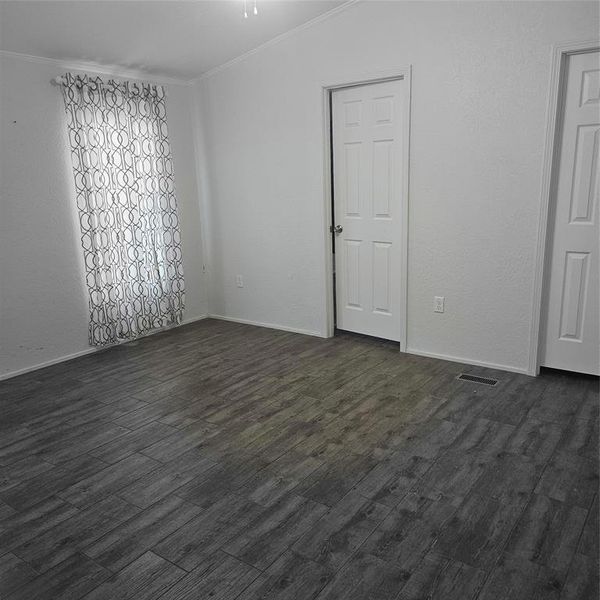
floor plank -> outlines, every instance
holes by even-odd
[[[85,596],[86,600],[151,600],[161,597],[163,593],[184,577],[186,572],[150,552],[146,552],[111,578],[105,581],[89,594]]]
[[[34,598],[38,600],[55,600],[59,598],[71,598],[75,600],[80,598],[97,587],[110,576],[110,572],[105,570],[88,558],[79,553],[71,556],[42,575],[33,579],[10,595],[6,600],[30,600]]]

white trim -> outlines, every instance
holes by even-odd
[[[111,348],[129,343],[137,340],[128,340],[104,347],[91,347],[84,350],[49,360],[27,367],[13,371],[8,372],[0,375],[0,381],[6,380],[21,375],[74,359],[86,355],[108,350]],[[154,331],[135,339],[140,339],[154,335],[162,332],[180,327],[191,323],[209,318],[208,314],[183,320],[181,324],[165,327]]]
[[[82,61],[74,61],[55,59],[13,52],[4,50],[0,50],[0,57],[12,58],[18,60],[51,66],[64,70],[73,70],[117,77],[127,79],[132,79],[148,81],[163,85],[175,85],[190,86],[189,80],[160,76],[142,70],[130,69],[114,65],[103,65],[98,63]]]
[[[176,328],[180,326],[185,325],[192,323],[210,318],[210,317],[208,313],[202,315],[185,319],[183,320],[181,324],[171,327],[172,328]]]
[[[384,69],[364,71],[349,71],[339,74],[339,70],[336,70],[336,74],[330,78],[323,80],[319,84],[321,88],[334,89],[382,82],[388,80],[401,79],[407,77],[410,83],[411,71],[411,65],[402,65]]]
[[[63,362],[64,362],[89,354],[95,353],[100,350],[92,347],[84,350],[39,363],[34,365],[13,371],[8,372],[0,375],[0,381],[6,380],[15,377],[47,367]]]
[[[279,330],[289,332],[312,336],[313,337],[325,338],[327,337],[320,332],[270,323],[266,323],[252,320],[238,318],[215,314],[209,314],[208,318],[220,320],[242,324]]]
[[[408,256],[409,216],[410,142],[411,120],[411,93],[412,65],[375,71],[348,73],[320,84],[323,108],[323,145],[324,159],[322,228],[325,238],[325,263],[326,337],[332,337],[334,333],[334,320],[333,259],[331,249],[330,228],[333,224],[331,207],[332,203],[330,147],[332,142],[330,138],[330,118],[329,93],[333,90],[358,85],[365,85],[400,79],[407,83],[406,100],[403,114],[406,134],[403,141],[403,155],[402,232],[403,258],[401,266],[401,305],[400,310],[403,315],[400,334],[400,351],[406,351],[407,346],[408,304]]]
[[[335,331],[334,314],[335,314],[333,277],[334,259],[331,242],[331,228],[333,224],[331,178],[331,146],[332,142],[330,124],[331,116],[329,90],[326,86],[321,86],[320,90],[323,106],[323,119],[322,123],[323,129],[323,186],[322,219],[321,225],[324,239],[325,281],[325,314],[326,318],[325,327],[325,337],[329,338],[334,336]]]
[[[562,97],[562,88],[564,81],[564,69],[568,55],[600,49],[600,40],[564,43],[556,45],[552,48],[552,56],[549,89],[549,96],[546,114],[547,124],[541,182],[541,195],[536,250],[534,266],[534,284],[532,304],[532,313],[529,341],[529,354],[527,374],[535,376],[539,373],[539,362],[541,334],[541,317],[543,304],[544,284],[544,274],[546,262],[546,248],[548,236],[548,224],[549,210],[553,199],[555,183],[555,165],[558,155],[555,151],[557,137],[560,133],[557,126],[561,111]]]
[[[284,40],[333,16],[347,9],[362,0],[347,0],[346,2],[310,20],[287,31],[236,57],[203,73],[197,78],[189,80],[188,83],[193,84],[210,77],[240,62],[264,49],[272,46]]]
[[[528,375],[527,369],[513,366],[480,361],[468,358],[430,352],[419,350],[409,347],[406,350],[407,353],[419,356],[436,359],[465,364],[487,368],[511,372]]]

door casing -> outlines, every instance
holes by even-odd
[[[331,249],[331,228],[333,224],[332,202],[331,151],[332,143],[330,126],[331,116],[329,97],[333,90],[361,85],[365,85],[400,79],[406,82],[406,101],[402,117],[404,121],[406,134],[403,144],[403,172],[402,209],[402,255],[400,280],[402,289],[400,296],[401,304],[400,311],[403,316],[400,334],[400,351],[406,352],[407,346],[408,249],[409,184],[410,136],[411,75],[412,69],[410,65],[376,72],[348,74],[338,79],[333,79],[320,83],[320,91],[322,99],[323,129],[323,186],[323,198],[324,246],[326,305],[326,337],[333,337],[335,325],[333,266],[333,255]]]

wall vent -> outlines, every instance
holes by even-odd
[[[494,386],[497,385],[498,381],[497,379],[482,377],[465,373],[461,373],[457,378],[457,379],[474,383],[477,383],[490,386]]]

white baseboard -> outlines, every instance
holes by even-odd
[[[208,314],[186,319],[179,325],[163,329],[147,334],[145,337],[170,329],[205,319],[210,318],[237,323],[280,330],[323,338],[328,337],[320,332],[313,331],[270,323],[266,323],[214,314]],[[528,369],[476,360],[464,357],[460,357],[424,351],[409,347],[405,350],[407,353],[425,357],[461,363],[488,368],[535,376]],[[63,362],[106,349],[90,347],[84,350],[32,365],[18,370],[0,374],[0,381],[8,379]]]
[[[188,319],[184,319],[180,325],[174,326],[176,327],[203,320],[209,318],[209,314],[205,314],[200,316],[194,317]]]
[[[406,350],[407,353],[425,357],[461,363],[470,365],[499,370],[513,372],[521,374],[531,375],[528,369],[513,366],[481,361],[469,358],[429,352],[408,347]]]
[[[64,362],[89,354],[97,352],[99,350],[93,346],[84,350],[73,353],[39,363],[23,368],[5,373],[0,375],[0,381],[8,379],[60,363]]]
[[[322,338],[326,338],[327,336],[320,332],[291,327],[277,324],[260,322],[246,319],[237,318],[214,314],[209,314],[208,318],[255,326],[279,330]]]
[[[406,351],[408,353],[426,357],[477,366],[529,375],[533,375],[526,369],[513,366],[475,360],[468,358],[428,352],[408,347]],[[244,324],[275,329],[308,335],[316,337],[327,338],[323,333],[280,325],[270,323],[266,323],[214,314],[209,314],[207,318],[210,318]]]
[[[6,380],[21,375],[48,367],[59,363],[68,361],[85,355],[95,353],[110,348],[108,347],[91,347],[83,350],[39,363],[20,369],[2,374],[0,374],[0,381]],[[139,339],[153,335],[171,329],[208,318],[208,315],[201,315],[201,316],[182,320],[181,324],[168,327],[152,332],[140,337]],[[125,341],[110,347],[128,343],[130,341]]]

